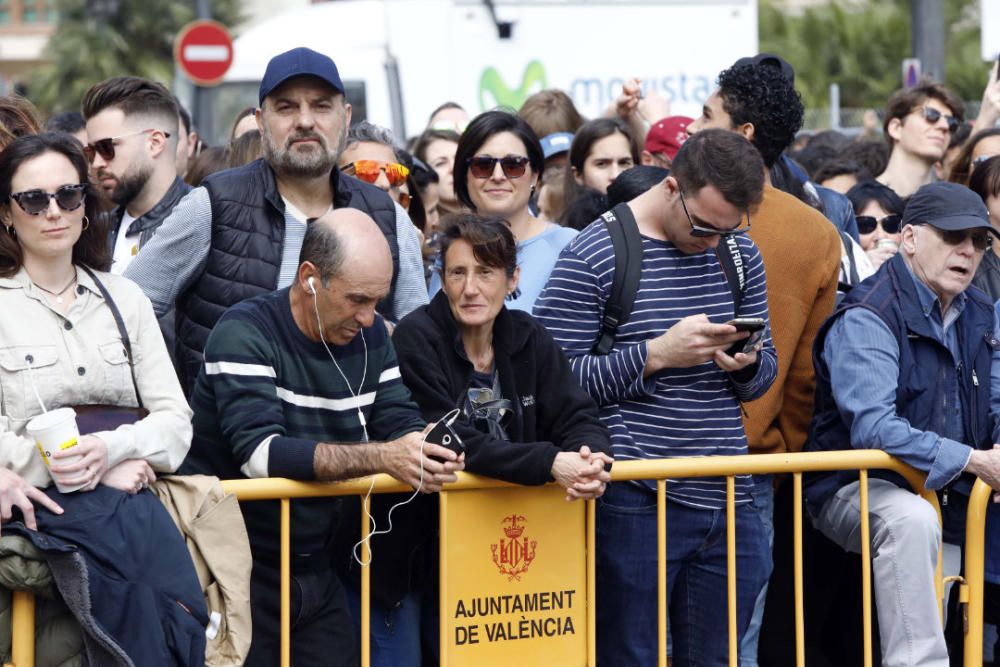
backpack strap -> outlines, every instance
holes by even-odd
[[[716,248],[716,253],[730,288],[734,304],[734,317],[739,317],[740,309],[746,286],[746,282],[744,269],[745,265],[737,239],[733,234],[722,237]]]
[[[846,294],[854,286],[861,282],[857,270],[857,264],[853,249],[853,245],[851,237],[845,231],[839,230],[848,259],[849,265],[848,270],[847,283],[841,282],[838,283],[838,290]]]
[[[620,204],[613,209],[602,214],[601,219],[608,230],[614,250],[614,270],[611,291],[605,306],[597,341],[590,351],[594,354],[605,355],[610,352],[614,344],[618,327],[627,322],[630,316],[638,290],[642,263],[642,241],[635,218],[626,204]]]

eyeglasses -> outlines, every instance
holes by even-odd
[[[884,232],[888,234],[895,234],[900,232],[902,217],[898,214],[890,214],[880,219],[870,216],[856,216],[859,234],[869,234],[874,232],[877,226],[881,226]]]
[[[921,116],[930,124],[934,125],[943,117],[947,123],[949,133],[953,133],[957,131],[959,122],[954,116],[944,114],[940,111],[932,107],[925,106],[920,109]]]
[[[25,213],[31,215],[39,215],[49,207],[51,199],[55,199],[57,205],[64,211],[69,212],[75,210],[81,206],[85,198],[86,184],[72,184],[62,186],[52,193],[39,189],[34,189],[10,194],[10,198],[14,200]]]
[[[977,167],[993,157],[996,157],[996,155],[982,155],[975,158],[971,163],[973,167]]]
[[[486,156],[475,156],[467,159],[467,166],[471,174],[476,178],[483,179],[490,178],[494,172],[497,163],[499,163],[505,176],[509,179],[519,178],[525,174],[529,158],[522,156],[509,155],[501,158]]]
[[[114,159],[115,155],[115,147],[119,139],[157,131],[159,130],[153,129],[147,129],[130,133],[102,139],[96,141],[83,146],[84,154],[91,164],[95,159],[96,155],[100,155],[105,161],[110,161]],[[161,132],[167,139],[172,135],[168,132]]]
[[[926,223],[919,224],[925,224],[929,227],[947,244],[953,246],[958,246],[965,242],[966,238],[970,238],[976,251],[982,252],[991,246],[992,240],[992,234],[984,230],[975,231],[969,230],[944,230]]]
[[[403,184],[411,171],[405,165],[397,163],[389,163],[372,160],[357,160],[344,166],[343,171],[373,185],[377,181],[381,173],[384,172],[391,186],[397,187]]]
[[[710,226],[696,225],[693,220],[686,206],[686,203],[682,192],[678,190],[683,209],[689,221],[691,228],[691,235],[694,237],[703,238],[715,236],[731,236],[748,232],[751,228],[751,223],[749,211],[746,211],[745,226],[742,222],[736,228],[723,230]]]

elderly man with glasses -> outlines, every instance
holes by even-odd
[[[615,460],[747,453],[747,442],[741,418],[741,403],[761,397],[775,379],[777,362],[769,331],[767,293],[761,255],[746,233],[752,214],[764,196],[764,164],[758,151],[743,137],[725,130],[705,130],[687,140],[676,155],[670,176],[636,198],[613,209],[620,222],[637,226],[642,245],[641,268],[634,306],[627,321],[618,326],[608,354],[594,350],[616,271],[616,255],[608,226],[593,223],[564,249],[534,310],[570,359],[571,368],[597,403],[610,432]],[[613,482],[597,505],[597,652],[599,665],[649,665],[657,662],[657,504],[654,484],[647,482]],[[668,594],[675,666],[725,664],[728,647],[720,640],[727,626],[726,525],[726,480],[710,479],[667,480],[666,519],[670,534],[667,547]],[[743,474],[735,479],[738,632],[746,631],[757,595],[771,570],[771,558],[764,527],[751,502],[752,477]],[[747,345],[748,333],[727,322],[735,317],[758,319],[764,333],[761,341]],[[742,268],[742,289],[730,288],[726,267]],[[735,248],[732,265],[724,256]],[[722,237],[731,237],[735,244],[721,244]]]
[[[853,290],[819,332],[814,349],[817,374],[816,411],[810,431],[810,450],[881,449],[927,474],[925,487],[938,493],[944,519],[944,541],[961,543],[968,496],[975,475],[1000,490],[1000,449],[993,449],[998,439],[996,409],[989,398],[1000,393],[1000,374],[993,368],[1000,344],[993,303],[970,282],[994,234],[980,197],[958,184],[938,183],[923,186],[911,198],[904,212],[900,252]],[[875,591],[884,665],[946,667],[949,663],[933,580],[942,535],[936,511],[894,473],[872,473],[868,486]],[[860,498],[857,472],[815,474],[809,480],[806,497],[817,528],[846,550],[860,552]]]

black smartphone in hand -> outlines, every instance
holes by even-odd
[[[425,437],[425,442],[439,445],[454,452],[459,456],[465,452],[464,444],[461,439],[450,426],[447,420],[441,419],[437,423]],[[443,458],[435,456],[429,456],[429,458],[442,463],[447,462]]]
[[[751,334],[748,338],[736,342],[726,350],[726,354],[732,358],[737,353],[747,353],[751,352],[756,344],[762,339],[766,322],[761,318],[736,318],[725,323],[733,326],[739,331],[747,331]]]

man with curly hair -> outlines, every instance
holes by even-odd
[[[690,135],[709,128],[723,128],[743,135],[759,150],[766,168],[764,197],[748,235],[758,245],[765,267],[773,338],[778,357],[778,375],[773,385],[759,400],[744,404],[744,425],[751,453],[779,453],[800,451],[804,446],[812,413],[815,377],[812,361],[812,343],[821,324],[833,311],[837,290],[842,244],[835,227],[817,210],[772,186],[770,172],[801,127],[804,108],[794,85],[794,74],[790,65],[777,55],[761,54],[752,58],[743,58],[719,74],[718,89],[705,102],[702,115],[687,127]],[[753,489],[754,504],[773,542],[773,480],[771,475],[755,475]],[[741,666],[756,666],[757,646],[766,588],[758,595],[754,617],[741,645]]]

